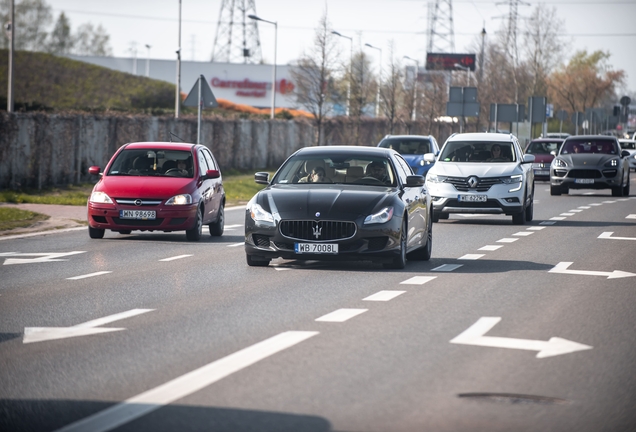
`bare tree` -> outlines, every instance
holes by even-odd
[[[531,94],[536,95],[547,95],[547,78],[560,62],[567,44],[559,34],[559,29],[563,28],[563,21],[557,17],[555,7],[550,8],[543,4],[539,4],[534,10],[526,26],[523,39],[523,50],[526,60],[527,70],[532,76]]]
[[[47,28],[50,24],[52,20],[51,7],[43,0],[23,0],[15,4],[15,32],[16,32],[14,44],[16,50],[42,51],[46,50]],[[10,0],[0,0],[0,20],[3,24],[9,21],[9,14]],[[8,36],[3,31],[0,39],[2,48],[8,48],[9,44]]]
[[[47,52],[57,55],[65,55],[71,53],[74,45],[73,35],[72,37],[70,23],[63,11],[59,16],[52,32],[51,32],[47,47]]]
[[[74,53],[78,55],[112,56],[112,51],[109,44],[109,36],[101,24],[95,28],[92,23],[86,23],[79,26],[74,38],[74,42],[75,46]]]
[[[333,74],[336,67],[338,53],[331,26],[327,18],[327,12],[325,11],[319,22],[319,26],[315,31],[313,47],[299,59],[291,69],[291,74],[296,86],[296,101],[313,115],[317,131],[316,144],[321,145],[324,139],[323,134],[324,118],[331,112],[332,88]]]
[[[394,44],[392,40],[389,44],[389,62],[386,77],[380,89],[381,97],[381,108],[389,122],[389,133],[393,135],[395,123],[397,122],[401,105],[404,98],[404,93],[402,83],[403,76],[401,63],[395,59],[394,52]]]

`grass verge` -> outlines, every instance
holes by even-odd
[[[49,219],[49,216],[42,214],[10,207],[0,207],[0,231],[8,230],[16,228],[23,228],[31,226],[35,223]]]

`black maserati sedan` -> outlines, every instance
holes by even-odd
[[[550,171],[551,195],[567,194],[569,189],[611,189],[612,195],[617,197],[628,196],[630,192],[629,164],[628,159],[630,154],[627,150],[622,150],[617,139],[613,136],[597,135],[569,136],[563,143],[551,164]]]
[[[387,268],[404,268],[407,260],[430,260],[432,246],[432,205],[423,176],[413,174],[409,165],[400,154],[391,149],[355,146],[321,146],[300,149],[287,159],[270,180],[268,172],[255,173],[255,182],[268,185],[255,195],[246,206],[245,227],[245,246],[247,265],[252,266],[267,266],[273,258],[296,260],[368,260],[381,263]]]

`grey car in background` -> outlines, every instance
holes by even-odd
[[[597,135],[568,137],[563,143],[551,165],[550,170],[551,195],[567,194],[570,189],[611,189],[613,197],[628,196],[630,184],[628,159],[630,155],[629,151],[621,149],[617,138],[611,136]]]

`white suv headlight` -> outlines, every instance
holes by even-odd
[[[513,188],[508,191],[509,192],[515,192],[521,189],[522,179],[522,175],[514,175],[509,177],[505,177],[501,179],[502,183],[511,185],[515,185],[517,186]]]
[[[192,198],[190,194],[181,194],[172,197],[166,201],[165,205],[185,205],[192,204]]]
[[[95,203],[112,204],[113,202],[109,196],[103,192],[98,191],[96,192],[92,192],[92,193],[89,200],[91,203]]]

